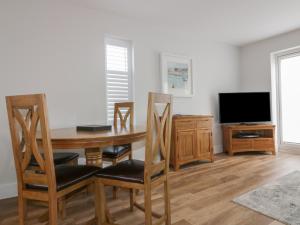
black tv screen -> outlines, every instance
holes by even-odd
[[[262,122],[266,122],[271,121],[270,92],[241,92],[239,93],[219,93],[219,105],[220,119],[220,123],[241,123]]]

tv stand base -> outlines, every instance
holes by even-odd
[[[275,143],[275,125],[267,124],[258,124],[250,126],[248,125],[240,125],[235,124],[235,125],[222,125],[223,135],[223,140],[224,152],[226,152],[230,155],[240,152],[270,152],[274,155],[276,154]],[[248,135],[244,136],[240,134],[256,134],[252,136]]]

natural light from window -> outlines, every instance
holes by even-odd
[[[112,123],[113,119],[114,109],[114,104],[118,102],[124,102],[132,100],[132,46],[130,41],[113,38],[106,38],[105,42],[106,66],[106,89],[107,111],[107,119],[108,123]]]
[[[281,115],[282,135],[282,139],[283,143],[300,143],[300,134],[299,130],[300,124],[300,67],[300,56],[292,56],[290,57],[285,57],[280,60],[280,80],[281,102]]]
[[[128,49],[125,47],[115,46],[111,45],[107,45],[106,47],[107,59],[107,70],[109,71],[113,71],[128,72]]]

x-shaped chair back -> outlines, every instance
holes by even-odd
[[[47,108],[44,94],[36,94],[34,95],[30,95],[10,96],[6,97],[8,115],[13,148],[14,157],[17,174],[19,191],[24,189],[26,184],[44,185],[48,185],[49,191],[56,188],[55,173],[53,159],[53,153],[50,138],[50,134],[48,124]],[[38,165],[37,167],[31,167],[30,162],[33,158],[35,159]],[[37,139],[37,133],[41,138],[41,144],[38,144]]]
[[[170,148],[171,127],[172,103],[172,97],[171,95],[155,93],[149,93],[148,104],[147,127],[146,147],[145,160],[145,171],[144,177],[150,181],[152,176],[157,175],[162,173],[167,174],[169,168]]]
[[[127,128],[127,124],[128,122],[131,129],[133,127],[134,109],[134,103],[132,102],[123,102],[119,103],[115,103],[114,110],[114,127],[117,127],[118,125],[118,120],[121,128]],[[129,118],[129,123],[128,121]]]

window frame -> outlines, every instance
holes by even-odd
[[[109,125],[113,123],[113,119],[109,119],[108,108],[108,75],[109,73],[124,74],[128,75],[128,101],[134,101],[134,50],[132,41],[127,39],[117,37],[108,35],[106,35],[104,39],[104,47],[105,69],[105,113],[106,121]],[[107,45],[111,45],[128,48],[127,49],[127,60],[128,72],[124,72],[109,70],[107,68]]]

